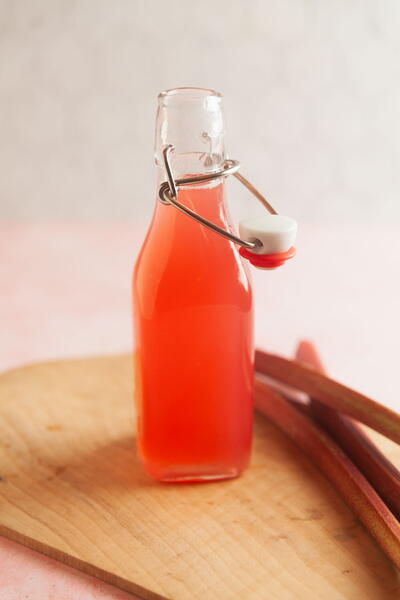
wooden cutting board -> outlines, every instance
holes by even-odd
[[[135,453],[130,358],[125,356],[33,365],[0,376],[0,533],[115,585],[149,599],[189,600],[200,598],[209,600],[362,599],[380,600],[400,597],[399,580],[395,570],[327,482],[286,438],[261,416],[256,418],[254,448],[251,466],[241,478],[226,482],[184,485],[157,485],[143,474]],[[390,445],[390,452],[400,458],[399,450]]]

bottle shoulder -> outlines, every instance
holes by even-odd
[[[135,265],[133,285],[134,294],[142,306],[158,306],[161,311],[192,305],[236,305],[242,310],[250,310],[252,305],[252,289],[249,271],[236,247],[221,239],[223,246],[216,250],[215,245],[203,244],[201,248],[193,246],[188,250],[174,240],[168,247],[160,248],[154,233],[150,232],[146,239]]]
[[[156,296],[162,301],[172,298],[174,293],[183,302],[233,304],[237,302],[241,304],[251,303],[251,285],[248,267],[234,244],[198,223],[172,206],[157,203],[154,215],[135,266],[134,285],[137,293],[152,298]],[[209,189],[191,189],[179,191],[180,201],[208,219],[227,229],[232,228],[224,199],[223,185],[221,184]]]

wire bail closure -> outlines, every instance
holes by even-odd
[[[188,178],[174,179],[169,159],[170,154],[174,149],[174,145],[166,145],[163,150],[164,165],[168,180],[162,183],[159,189],[159,198],[162,203],[168,205],[172,205],[180,211],[192,218],[204,226],[227,239],[241,246],[240,252],[242,256],[249,259],[254,265],[263,268],[273,268],[282,264],[288,259],[294,256],[295,252],[294,248],[279,254],[259,254],[260,250],[264,244],[259,240],[247,241],[218,226],[182,204],[177,200],[179,187],[209,181],[234,175],[260,202],[271,215],[278,215],[278,213],[257,189],[246,179],[239,173],[240,163],[236,160],[228,159],[224,161],[223,169],[215,172],[204,175],[193,176]],[[257,254],[253,253],[255,248],[259,249]]]

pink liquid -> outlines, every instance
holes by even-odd
[[[136,373],[136,394],[138,413],[138,445],[145,470],[157,480],[169,481],[215,479],[237,476],[248,464],[251,443],[253,366],[252,311],[252,295],[247,269],[234,245],[194,221],[171,206],[165,206],[158,202],[152,224],[135,267],[133,287],[136,341],[135,363]],[[219,225],[230,227],[223,199],[223,183],[210,188],[180,189],[179,201]]]

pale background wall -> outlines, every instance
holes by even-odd
[[[282,212],[312,221],[354,219],[400,221],[400,166],[400,2],[396,0],[206,0],[198,1],[84,0],[0,0],[0,217],[127,218],[146,221],[153,202],[153,174],[152,151],[156,95],[160,89],[185,85],[211,87],[224,92],[228,125],[230,154],[243,162],[243,172],[264,190]]]

